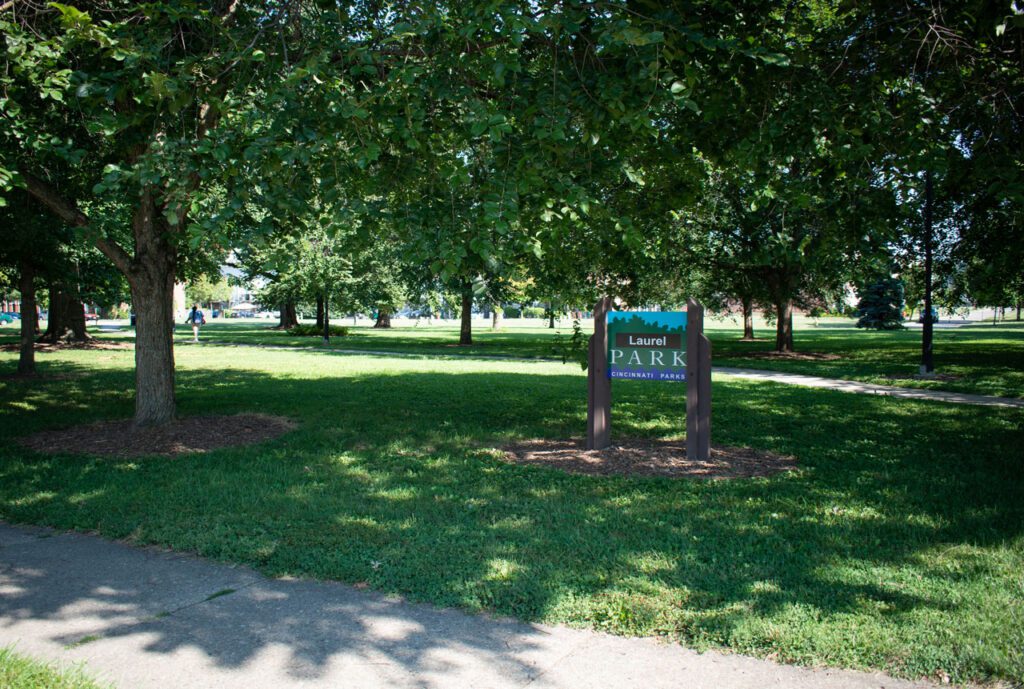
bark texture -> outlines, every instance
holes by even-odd
[[[280,306],[280,315],[278,329],[285,330],[289,329],[298,325],[298,320],[296,307],[294,302],[289,301],[284,303]]]
[[[57,284],[50,286],[49,293],[50,304],[47,322],[47,328],[39,340],[45,342],[83,342],[91,339],[86,330],[84,306],[74,290],[67,285]]]
[[[793,299],[787,299],[775,305],[776,313],[776,339],[775,350],[778,352],[794,352],[792,319],[793,313]]]
[[[322,328],[324,324],[324,299],[321,295],[316,298],[316,324],[317,328]]]
[[[496,306],[492,313],[492,329],[495,330],[499,329],[502,325],[503,316],[503,312],[501,308]]]
[[[754,339],[753,319],[753,300],[750,296],[741,298],[742,305],[744,330],[742,340],[746,341],[750,341]]]
[[[176,411],[173,342],[174,315],[173,310],[173,295],[177,258],[174,248],[167,240],[170,229],[162,215],[157,215],[157,207],[149,193],[144,193],[134,215],[133,223],[136,245],[136,255],[127,274],[136,311],[136,406],[134,422],[136,426],[159,425],[173,421]]]
[[[391,313],[389,309],[385,308],[379,309],[377,318],[375,323],[374,328],[383,328],[381,329],[391,328]]]
[[[35,272],[33,266],[26,260],[22,260],[21,265],[19,287],[21,294],[20,349],[18,367],[18,374],[25,376],[35,375],[34,338],[36,323],[36,309],[35,288],[34,284]]]
[[[460,336],[459,345],[472,345],[472,324],[471,320],[472,314],[473,295],[471,282],[463,287],[462,293],[461,306],[461,315]]]

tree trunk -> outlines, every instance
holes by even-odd
[[[471,321],[473,298],[472,283],[468,282],[463,286],[461,302],[462,306],[461,310],[460,345],[472,345],[472,325]]]
[[[549,329],[554,329],[556,326],[555,321],[556,321],[554,308],[552,302],[549,302],[548,305]]]
[[[49,293],[50,306],[46,331],[40,336],[40,341],[51,342],[84,342],[91,338],[86,331],[86,327],[83,304],[67,286],[58,284],[50,286]]]
[[[170,230],[149,193],[144,193],[133,219],[136,250],[128,272],[128,276],[136,318],[135,360],[136,364],[136,399],[134,424],[139,427],[161,425],[173,421],[176,412],[173,337],[175,323],[173,307],[173,295],[177,258],[175,250],[168,240]]]
[[[34,352],[34,341],[36,325],[36,311],[34,277],[34,268],[26,259],[21,262],[20,289],[21,293],[20,350],[18,369],[18,375],[31,376],[36,375]]]
[[[742,304],[744,329],[742,340],[747,341],[754,340],[753,317],[753,299],[750,297],[741,297]]]
[[[316,328],[322,328],[324,324],[324,299],[321,295],[316,298]]]
[[[276,329],[285,330],[289,329],[298,325],[298,321],[295,303],[291,301],[287,301],[280,305],[280,313],[279,324]]]
[[[173,294],[177,257],[172,241],[175,230],[164,217],[167,209],[156,202],[154,187],[143,187],[133,214],[134,256],[130,254],[100,232],[93,232],[92,242],[127,278],[131,289],[136,316],[136,406],[134,422],[136,426],[164,424],[173,420],[175,412],[173,340],[174,321]],[[20,170],[30,193],[70,226],[89,229],[91,220],[79,210],[74,202],[62,196],[52,185],[24,170]],[[177,216],[177,228],[185,223],[184,212]],[[84,311],[81,311],[82,331],[84,335]]]
[[[330,339],[329,328],[329,302],[328,298],[325,294],[317,303],[322,303],[323,307],[322,319],[323,335],[323,340],[324,344],[329,344]]]
[[[778,352],[794,352],[792,320],[793,310],[793,303],[792,299],[787,299],[775,305],[776,311],[777,329],[775,350]]]
[[[932,218],[933,186],[931,173],[929,169],[925,174],[926,189],[925,194],[924,227],[925,273],[924,279],[925,285],[923,326],[922,331],[922,356],[920,370],[922,374],[934,373],[933,352],[932,293],[932,240]]]
[[[495,306],[492,315],[492,330],[498,330],[502,325],[503,311],[500,306]]]
[[[1016,307],[1016,321],[1021,321],[1022,304],[1021,302],[1017,302]]]
[[[378,315],[374,327],[375,328],[391,328],[391,313],[389,309],[385,308],[379,308]]]

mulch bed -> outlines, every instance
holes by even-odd
[[[149,455],[173,456],[186,453],[199,453],[222,448],[249,445],[275,438],[295,428],[296,424],[287,418],[258,414],[241,414],[220,416],[197,416],[178,419],[165,426],[138,428],[134,427],[131,420],[106,421],[58,430],[40,432],[17,440],[24,447],[46,454],[86,454],[125,458]]]
[[[36,352],[50,352],[66,350],[133,350],[135,343],[95,339],[91,339],[83,342],[67,342],[59,341],[55,343],[45,342],[36,342],[34,348]],[[20,351],[20,343],[0,345],[0,351],[15,352]]]
[[[764,352],[745,352],[741,356],[745,358],[803,361],[834,361],[843,358],[839,355],[834,353],[808,352],[788,352],[766,351]]]
[[[794,457],[746,448],[730,447],[712,447],[709,462],[687,460],[685,441],[630,439],[614,442],[612,446],[600,451],[586,450],[584,440],[533,440],[502,447],[502,459],[511,463],[552,467],[570,473],[596,475],[649,476],[704,479],[730,479],[768,476],[780,472],[795,469],[797,465]]]

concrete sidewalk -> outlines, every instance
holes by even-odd
[[[894,680],[879,674],[799,668],[738,656],[694,652],[677,645],[607,636],[599,633],[492,619],[410,603],[336,583],[268,579],[247,569],[212,563],[195,557],[152,548],[136,548],[94,537],[0,524],[0,646],[14,645],[16,652],[62,664],[85,661],[87,673],[117,687],[287,689],[294,687],[397,688],[584,688],[647,689],[792,687],[796,688],[903,689],[933,685]]]

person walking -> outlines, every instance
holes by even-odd
[[[203,312],[198,308],[198,304],[194,304],[185,322],[191,324],[193,331],[193,342],[198,344],[198,337],[200,326],[205,324],[205,318]]]

